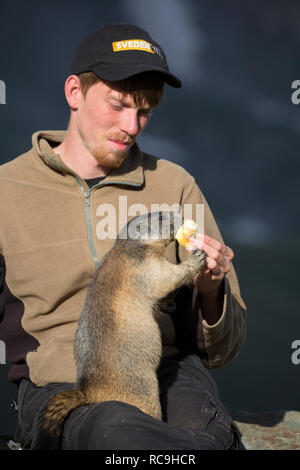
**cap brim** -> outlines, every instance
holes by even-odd
[[[162,76],[164,81],[169,85],[176,88],[180,88],[182,85],[181,81],[174,75],[159,67],[157,67],[147,64],[127,64],[129,65],[117,66],[107,66],[103,67],[99,66],[92,66],[90,71],[94,72],[98,76],[104,80],[111,81],[116,81],[121,80],[140,73],[145,72],[151,71],[160,73]]]

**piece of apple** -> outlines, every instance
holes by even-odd
[[[192,220],[186,219],[183,224],[179,229],[177,232],[175,237],[179,244],[185,247],[185,248],[189,248],[191,246],[190,242],[190,238],[196,235],[197,224]]]

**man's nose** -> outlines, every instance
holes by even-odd
[[[137,110],[133,109],[127,109],[125,113],[123,114],[122,119],[120,125],[120,130],[133,137],[137,136],[140,131],[140,127],[139,116]]]

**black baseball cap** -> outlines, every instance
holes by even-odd
[[[104,80],[111,81],[118,81],[143,72],[152,71],[159,72],[166,83],[173,87],[178,88],[182,86],[181,81],[174,75],[170,73],[165,54],[160,45],[144,30],[132,24],[107,24],[87,36],[78,46],[73,59],[70,72],[76,75],[85,72],[93,72],[98,76]]]

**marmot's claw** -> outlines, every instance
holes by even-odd
[[[192,253],[194,255],[201,257],[206,257],[206,253],[202,250],[197,248],[193,248]]]
[[[206,260],[206,253],[202,250],[194,248],[192,251],[192,255],[196,256],[201,263],[201,266],[203,266]]]

